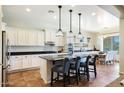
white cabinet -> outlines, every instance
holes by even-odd
[[[44,36],[45,38],[44,34],[45,36],[44,32],[40,31],[36,33],[38,34],[37,37],[37,44],[40,45],[44,45]]]
[[[53,31],[46,31],[45,34],[46,43],[48,41],[50,41],[56,42],[56,33]]]
[[[15,70],[24,69],[35,67],[39,67],[40,65],[40,61],[41,61],[39,57],[37,56],[32,55],[28,55],[26,56],[11,56],[9,62],[8,60],[8,64],[10,64],[10,66],[8,70],[9,71]]]
[[[21,69],[22,67],[22,56],[12,56],[9,62],[10,66],[9,71],[14,70]]]
[[[37,56],[33,56],[31,57],[32,61],[32,67],[39,67],[40,65],[40,58]]]
[[[65,45],[64,41],[64,37],[56,37],[56,43],[55,41],[56,45],[57,46],[64,46]]]
[[[51,33],[53,33],[49,31],[45,31],[45,41],[47,42],[48,41],[52,41],[51,38]]]
[[[25,31],[18,31],[17,34],[17,38],[18,42],[17,40],[17,45],[26,45],[26,36],[27,38],[26,33]]]
[[[55,42],[55,45],[58,46],[64,46],[65,45],[64,41],[65,37],[56,37],[56,32],[52,31],[46,31],[45,34],[46,43],[47,41],[51,41]]]
[[[29,31],[25,29],[11,27],[7,27],[7,36],[10,42],[10,45],[33,45],[37,46],[38,45],[44,45],[44,32],[42,31],[32,30],[30,31],[29,29]]]
[[[18,43],[18,35],[17,31],[11,31],[11,28],[8,32],[7,30],[7,38],[9,39],[10,45],[17,45]]]
[[[22,64],[22,66],[23,64],[22,69],[29,68],[30,68],[32,63],[31,62],[30,56],[23,56],[22,59],[23,59]]]
[[[31,31],[30,31],[28,36],[29,38],[28,42],[29,40],[29,43],[27,44],[32,45],[37,45],[37,32]]]

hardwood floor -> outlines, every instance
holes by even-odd
[[[109,84],[108,83],[107,87],[116,87],[114,86],[119,87],[124,87],[124,85],[119,83],[121,82],[120,81],[124,80],[124,75],[119,75],[121,76]]]
[[[107,85],[119,77],[119,63],[114,63],[116,64],[102,65],[98,64],[97,67],[97,77],[95,80],[94,75],[93,73],[90,73],[90,80],[89,82],[84,78],[86,77],[81,77],[83,78],[79,81],[79,85],[77,85],[74,79],[71,80],[71,84],[67,84],[67,87],[103,87]],[[40,79],[40,74],[39,70],[29,70],[31,71],[26,71],[15,73],[8,74],[8,87],[50,87],[50,84],[45,84],[41,78]],[[63,85],[62,81],[59,81],[55,83],[54,82],[53,86],[58,87],[63,87]]]

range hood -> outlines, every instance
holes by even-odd
[[[55,42],[51,41],[48,41],[44,44],[47,46],[55,46]]]

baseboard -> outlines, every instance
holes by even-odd
[[[34,70],[40,69],[39,65],[38,67],[34,67],[21,69],[13,70],[6,72],[9,73],[14,73],[23,71]]]

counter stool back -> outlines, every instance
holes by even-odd
[[[64,60],[64,64],[62,65],[54,66],[51,70],[51,87],[53,85],[53,81],[55,81],[59,80],[59,76],[63,77],[63,84],[65,87],[66,80],[69,79],[68,75],[69,76],[68,74],[70,66],[70,62],[71,58],[66,57]],[[57,73],[57,77],[56,78],[52,78],[54,77],[54,72]],[[63,75],[60,75],[61,74]],[[68,80],[68,81],[69,81],[70,80]]]

